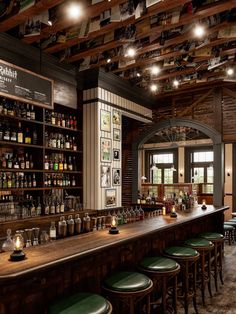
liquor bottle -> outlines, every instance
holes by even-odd
[[[49,170],[53,170],[54,164],[53,163],[52,156],[50,159],[49,166]]]
[[[3,155],[2,158],[2,168],[5,168],[3,169],[7,168],[7,162],[6,155]]]
[[[53,221],[52,220],[49,232],[49,237],[51,241],[56,240],[56,231],[55,222]]]
[[[73,156],[73,171],[77,171],[77,167],[76,158],[77,157]]]
[[[69,137],[70,136],[66,135],[65,146],[66,149],[70,149],[70,144]]]
[[[13,142],[17,142],[17,131],[16,130],[12,130],[11,133],[10,140]]]
[[[66,159],[66,157],[64,157],[63,166],[64,170],[67,171],[68,167]]]
[[[16,178],[14,173],[13,172],[11,177],[12,181],[12,188],[15,188],[16,186]]]
[[[70,120],[69,124],[70,126],[69,127],[73,129],[73,120],[72,116],[70,116]]]
[[[58,161],[56,157],[54,159],[54,165],[53,169],[54,171],[58,171]]]
[[[71,171],[73,171],[73,166],[71,158],[71,156],[69,156],[68,166],[68,170]]]
[[[37,186],[36,177],[35,178],[35,173],[33,173],[32,186],[35,187]]]
[[[48,157],[49,156],[45,155],[44,168],[45,170],[49,170],[49,164]]]
[[[20,169],[25,169],[25,161],[24,156],[22,156],[20,162]]]
[[[75,137],[72,138],[72,144],[73,142],[72,146],[74,147],[72,147],[74,151],[77,151],[77,144],[75,140]]]
[[[31,217],[37,216],[36,215],[36,210],[33,200],[32,195],[30,198],[30,213]]]
[[[32,141],[33,145],[37,145],[38,140],[38,136],[37,131],[35,128],[33,131],[32,137]]]
[[[32,179],[30,174],[28,177],[28,188],[31,188],[32,186]]]
[[[20,167],[19,162],[17,158],[15,158],[13,162],[13,168],[16,169],[20,169]]]
[[[40,197],[38,197],[37,206],[36,211],[36,215],[39,216],[40,216],[42,211],[42,207],[40,201]]]
[[[55,134],[52,134],[51,142],[51,146],[52,148],[56,148],[57,146],[57,142]]]
[[[7,188],[12,188],[12,184],[11,175],[9,174],[7,178]]]
[[[48,201],[46,198],[44,209],[44,213],[45,215],[49,215],[49,208]]]
[[[7,188],[8,185],[6,173],[3,173],[3,184],[2,182],[3,188]]]
[[[21,127],[21,123],[20,121],[18,125],[17,138],[17,142],[19,143],[23,143],[23,133]]]
[[[71,184],[73,187],[77,185],[76,184],[75,176],[72,176],[72,180]]]
[[[61,123],[62,127],[66,127],[65,126],[66,123],[64,114],[62,114],[62,122]]]
[[[56,138],[57,143],[56,144],[57,148],[59,148],[60,150],[61,146],[61,135],[59,134],[57,134],[57,140]]]
[[[35,120],[35,114],[34,105],[31,105],[30,115],[30,119],[33,120]]]
[[[17,172],[15,182],[15,188],[19,188],[20,184],[19,183],[19,176]]]
[[[29,130],[29,128],[26,128],[25,137],[25,144],[31,144],[31,136]]]
[[[65,137],[61,136],[60,141],[60,148],[63,149],[64,149],[65,145],[64,140],[64,138]]]
[[[34,164],[33,159],[31,154],[29,157],[30,159],[29,163],[30,161],[30,169],[33,169],[34,168]]]
[[[56,124],[56,120],[54,111],[52,111],[51,116],[51,124],[55,125]]]
[[[8,169],[12,169],[13,167],[13,163],[11,155],[9,155],[7,162],[7,167]]]
[[[26,117],[27,119],[31,119],[30,108],[28,103],[26,106]]]
[[[55,206],[55,210],[58,215],[60,212],[60,204],[57,198],[56,197]]]
[[[0,123],[0,141],[4,140],[3,139],[3,127],[1,121]]]
[[[59,171],[63,171],[64,167],[63,166],[63,162],[61,158],[59,160]]]
[[[26,175],[24,176],[23,187],[25,188],[29,187],[28,186],[27,176]]]
[[[64,213],[65,209],[65,205],[62,199],[60,206],[60,212],[63,213]]]
[[[76,130],[77,130],[77,120],[75,116],[73,118],[73,129]]]
[[[50,214],[55,214],[55,204],[51,198],[50,207]]]
[[[3,140],[8,141],[10,141],[10,130],[9,125],[7,125],[3,133]]]
[[[26,169],[30,169],[30,163],[28,155],[28,153],[26,153],[25,156],[25,167]]]

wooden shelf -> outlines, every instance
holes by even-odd
[[[63,127],[55,125],[49,123],[45,123],[45,126],[51,128],[56,128],[61,130],[59,131],[63,131],[63,130],[76,133],[81,132],[82,132],[82,130],[67,128],[69,127]]]
[[[39,169],[12,169],[4,168],[0,168],[0,172],[32,172],[39,173],[43,171]]]
[[[36,124],[41,125],[45,124],[41,121],[35,120],[24,118],[20,118],[22,117],[8,115],[0,114],[0,117],[10,119],[15,120],[19,122],[24,122]]]
[[[68,152],[77,154],[81,154],[82,152],[81,150],[73,151],[75,150],[67,149],[54,148],[50,147],[45,147],[45,150],[48,150],[62,152]]]
[[[35,148],[40,149],[44,148],[43,146],[39,145],[27,144],[8,141],[0,141],[0,146],[11,147],[13,146],[20,147]]]
[[[48,173],[59,174],[65,174],[63,173],[70,174],[82,174],[82,171],[70,171],[60,170],[56,171],[52,170],[43,170],[44,173]]]
[[[68,189],[72,190],[72,189],[76,190],[74,189],[82,189],[82,186],[78,186],[72,187],[72,186],[70,187],[43,187],[27,188],[0,188],[0,191],[19,191],[17,192],[24,191],[41,191],[45,190],[60,189],[66,190]]]

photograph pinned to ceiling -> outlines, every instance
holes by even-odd
[[[105,190],[105,206],[108,207],[116,206],[116,189],[109,189]]]
[[[120,125],[121,123],[121,112],[117,110],[113,109],[113,113],[112,118],[113,124],[115,124]]]
[[[48,24],[49,18],[49,14],[47,10],[43,12],[42,13],[35,16],[30,19],[28,19],[25,23],[20,25],[20,35],[26,37],[40,35],[42,25],[50,25]]]
[[[108,111],[101,109],[100,112],[100,127],[101,131],[111,132],[111,113]]]
[[[100,147],[101,158],[101,162],[111,162],[111,154],[112,150],[111,145],[111,139],[107,138],[101,138]]]
[[[120,141],[121,139],[121,130],[119,129],[114,128],[113,131],[113,140],[116,141]]]
[[[120,149],[113,149],[113,160],[116,161],[120,161]]]
[[[113,186],[120,186],[121,184],[121,169],[119,168],[113,168],[112,171],[112,182]]]
[[[101,165],[101,187],[107,188],[111,186],[111,169],[110,165]]]

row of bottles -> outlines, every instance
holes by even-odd
[[[158,202],[158,196],[153,193],[151,194],[148,189],[148,191],[146,195],[143,193],[142,195],[139,190],[138,193],[137,203],[140,204],[157,204]]]
[[[68,156],[68,159],[67,157],[60,154],[54,154],[50,156],[46,155],[45,154],[44,168],[45,170],[62,171],[76,171],[77,169],[76,157],[74,156]]]
[[[22,188],[33,188],[37,187],[36,175],[33,173],[28,175],[24,173],[20,172],[18,173],[17,171],[16,173],[12,172],[0,172],[0,189]]]
[[[46,110],[45,113],[45,122],[50,123],[48,124],[56,125],[56,126],[69,128],[75,130],[77,130],[77,120],[75,115],[70,115],[57,112],[53,111]]]
[[[0,160],[2,169],[22,169],[20,170],[28,169],[32,169],[34,168],[34,164],[33,159],[31,153],[30,155],[27,153],[15,153],[17,154],[10,153],[6,153],[4,154],[3,154]]]
[[[14,125],[12,125],[5,121],[5,122],[0,123],[0,141],[8,141],[23,144],[30,144],[37,145],[38,143],[38,134],[36,129],[30,130],[27,126],[23,131],[20,122],[18,123],[18,127],[14,127]]]
[[[19,103],[16,101],[8,99],[4,97],[1,97],[0,100],[0,114],[6,115],[19,117],[31,120],[35,120],[36,117],[34,105],[25,104],[23,103]]]
[[[44,187],[75,187],[76,185],[76,180],[74,174],[71,178],[69,174],[46,174],[45,176],[44,183]]]
[[[45,132],[45,143],[46,147],[62,149],[68,149],[72,150],[77,151],[78,146],[77,145],[76,140],[74,136],[73,137],[71,136],[58,133],[53,133],[47,134],[49,133]]]

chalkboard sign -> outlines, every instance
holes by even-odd
[[[4,96],[25,102],[44,107],[52,109],[53,107],[53,82],[52,80],[17,66],[6,62],[0,59],[0,95]]]

